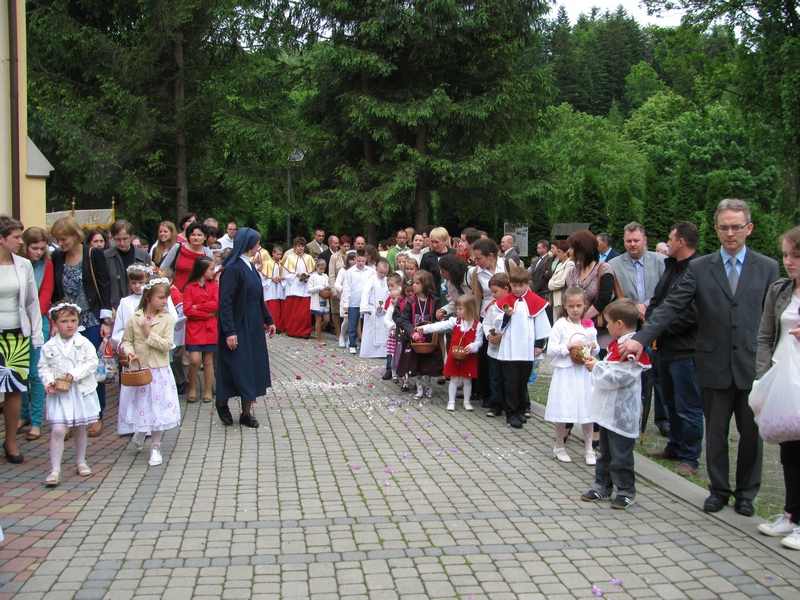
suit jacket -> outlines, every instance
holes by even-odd
[[[550,291],[547,284],[552,276],[552,268],[553,256],[547,253],[541,261],[538,257],[533,259],[529,268],[531,275],[531,280],[530,287],[532,291],[539,295],[549,297]]]
[[[734,384],[738,390],[750,390],[755,376],[757,336],[766,294],[771,284],[780,277],[777,261],[747,249],[735,295],[732,295],[720,251],[692,260],[682,281],[676,288],[652,314],[643,329],[633,337],[647,347],[695,301],[698,324],[695,359],[698,384],[702,387],[724,390]]]
[[[633,300],[639,304],[633,260],[627,252],[608,261],[612,267],[625,297]],[[644,295],[646,299],[644,303],[648,306],[657,285],[665,270],[665,261],[666,256],[655,252],[645,251],[643,256],[645,289]]]
[[[511,248],[503,254],[503,258],[508,262],[510,261],[514,262],[518,266],[522,266],[520,256],[518,252],[515,248]]]
[[[312,256],[315,261],[316,261],[320,254],[324,251],[328,249],[328,247],[326,244],[322,244],[320,248],[314,239],[306,244],[306,252]]]
[[[605,260],[605,261],[602,262],[608,262],[614,258],[615,258],[621,255],[621,253],[612,247],[609,251],[608,255]]]
[[[128,279],[122,258],[119,253],[118,249],[116,247],[105,250],[110,282],[111,303],[113,308],[118,308],[121,298],[128,296]],[[134,247],[134,264],[150,265],[152,261],[146,251],[139,248]]]

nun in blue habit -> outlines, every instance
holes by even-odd
[[[226,425],[232,425],[233,419],[227,403],[231,397],[240,397],[242,410],[239,423],[248,427],[256,428],[260,425],[251,413],[251,404],[258,397],[266,394],[266,389],[271,386],[269,360],[265,335],[265,324],[271,339],[275,334],[276,328],[271,315],[264,302],[261,280],[251,260],[260,247],[260,234],[251,228],[242,228],[237,233],[232,251],[224,262],[219,287],[218,332],[218,363],[216,377],[216,407],[219,418]]]

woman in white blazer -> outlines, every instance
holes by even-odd
[[[569,246],[565,241],[561,240],[554,243],[557,248],[556,255],[557,263],[553,270],[553,274],[551,278],[548,282],[548,287],[551,291],[550,303],[553,311],[553,322],[562,316],[562,294],[566,279],[566,275],[574,266],[574,262],[569,258],[568,253]]]
[[[0,390],[5,396],[3,409],[6,435],[3,445],[6,459],[13,464],[22,463],[24,459],[16,443],[16,436],[19,425],[22,391],[27,390],[31,346],[38,348],[43,345],[38,290],[30,261],[17,255],[22,243],[23,223],[6,215],[0,215]]]

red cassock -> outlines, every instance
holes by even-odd
[[[285,331],[285,326],[283,318],[285,300],[281,299],[266,300],[266,305],[272,316],[277,330],[280,331]]]
[[[287,296],[284,302],[283,321],[285,333],[292,337],[302,337],[311,333],[311,328],[310,297],[291,296]]]

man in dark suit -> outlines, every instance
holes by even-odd
[[[761,483],[763,444],[747,399],[755,376],[755,359],[758,329],[767,288],[780,277],[777,261],[748,249],[745,243],[753,228],[749,206],[742,200],[724,199],[718,206],[715,217],[715,228],[722,244],[720,251],[690,261],[682,282],[652,314],[641,331],[619,346],[621,356],[638,355],[695,301],[698,324],[695,360],[706,427],[706,455],[710,494],[702,508],[708,512],[719,512],[734,495],[734,511],[745,516],[753,515],[753,502]],[[740,436],[736,466],[736,486],[731,492],[729,476],[728,439],[731,415],[735,417]]]
[[[603,232],[597,235],[599,255],[599,262],[608,262],[612,259],[620,255],[620,252],[612,248],[612,240],[608,233]]]
[[[502,251],[502,256],[507,262],[510,261],[514,262],[517,266],[522,266],[520,256],[516,248],[516,243],[514,235],[510,234],[506,234],[501,238],[500,247]]]
[[[324,260],[326,264],[326,272],[327,272],[331,257],[335,253],[339,250],[339,238],[333,234],[328,237],[328,248],[319,254],[318,259]]]
[[[529,268],[531,276],[531,281],[530,286],[531,290],[546,300],[549,300],[550,292],[547,284],[552,276],[552,268],[553,256],[549,253],[550,247],[550,241],[543,239],[537,242],[537,258],[533,259]]]

